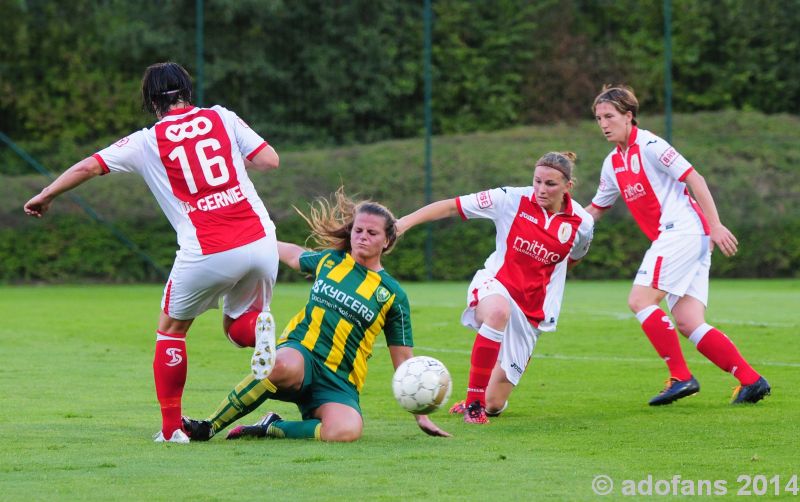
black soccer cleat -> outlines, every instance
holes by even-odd
[[[473,424],[488,424],[489,422],[485,408],[480,401],[476,400],[467,407],[464,413],[464,423]]]
[[[227,440],[238,439],[244,437],[249,437],[262,438],[267,436],[270,427],[273,423],[283,419],[276,413],[270,412],[253,425],[249,426],[238,426],[231,429],[226,437]]]
[[[184,416],[182,418],[182,425],[184,430],[192,441],[208,441],[215,435],[211,422],[204,420],[197,420]]]
[[[731,403],[732,404],[751,403],[755,403],[771,393],[771,387],[765,378],[761,377],[754,383],[746,386],[739,386],[735,389]]]
[[[673,377],[667,380],[667,384],[663,391],[649,401],[649,405],[654,406],[667,405],[679,399],[699,393],[700,387],[699,382],[692,376],[687,380],[679,380]]]

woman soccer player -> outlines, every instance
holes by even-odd
[[[341,189],[336,194],[335,206],[322,199],[306,219],[312,230],[312,235],[321,247],[319,251],[309,251],[299,246],[283,242],[278,243],[280,260],[294,269],[313,274],[314,280],[306,306],[288,324],[279,340],[275,366],[266,378],[258,379],[250,375],[240,382],[207,420],[201,421],[184,418],[184,426],[192,440],[207,440],[236,420],[248,414],[269,398],[296,403],[302,415],[301,421],[286,421],[274,413],[269,413],[253,426],[239,426],[229,431],[228,440],[248,436],[283,438],[314,438],[326,441],[354,441],[361,437],[363,426],[359,397],[376,337],[383,330],[394,368],[412,356],[412,333],[408,298],[398,282],[382,268],[381,257],[392,249],[397,237],[395,219],[387,208],[372,201],[352,202]],[[450,436],[425,416],[415,416],[418,425],[427,435]]]
[[[278,257],[274,224],[248,176],[246,167],[264,171],[278,168],[279,159],[275,150],[234,113],[220,106],[201,108],[193,106],[191,78],[184,68],[173,62],[153,64],[145,70],[141,88],[143,109],[154,114],[158,121],[150,128],[137,131],[74,165],[24,205],[25,213],[41,218],[57,196],[95,177],[109,173],[135,173],[142,176],[176,232],[179,249],[163,294],[157,330],[153,366],[156,391],[162,414],[162,427],[155,437],[156,442],[189,443],[181,427],[181,400],[187,374],[186,336],[194,319],[223,300],[223,330],[229,337],[254,336],[254,330],[274,332],[269,307],[278,267]],[[274,360],[274,340],[262,335],[259,350],[267,366]]]
[[[574,154],[550,152],[541,157],[536,163],[533,175],[533,186],[497,188],[432,203],[400,219],[397,227],[401,233],[418,224],[457,215],[463,219],[486,218],[493,220],[496,228],[496,250],[488,257],[483,268],[476,273],[467,291],[467,307],[462,316],[462,324],[478,331],[473,347],[466,400],[451,407],[451,413],[463,413],[465,423],[488,424],[487,415],[497,415],[507,407],[507,399],[525,371],[540,333],[556,330],[567,270],[587,253],[592,237],[593,221],[587,212],[571,199],[569,192],[573,185]]]
[[[734,376],[741,383],[734,394],[733,403],[756,402],[771,392],[766,380],[750,366],[725,334],[705,322],[711,254],[716,244],[725,256],[736,254],[738,242],[735,237],[721,222],[712,196],[704,179],[681,154],[660,137],[637,127],[638,101],[631,88],[625,86],[605,87],[595,99],[592,107],[597,123],[608,141],[617,145],[603,162],[599,186],[591,204],[585,208],[597,220],[612,206],[620,194],[643,233],[653,242],[641,262],[627,304],[635,314],[648,338],[669,369],[670,377],[664,390],[650,400],[649,405],[665,405],[698,392],[700,388],[685,362],[674,326],[659,304],[665,298],[679,331],[696,345],[698,351],[720,368]]]

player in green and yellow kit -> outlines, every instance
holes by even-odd
[[[381,266],[381,256],[392,248],[397,236],[394,217],[383,205],[368,201],[355,204],[339,188],[334,206],[323,199],[306,219],[321,250],[311,251],[290,243],[278,242],[280,260],[294,269],[315,274],[307,305],[289,322],[279,340],[275,364],[268,377],[260,380],[250,374],[233,389],[208,420],[201,421],[185,418],[183,424],[191,440],[207,440],[230,424],[252,411],[268,398],[296,403],[301,413],[302,421],[286,421],[274,413],[269,413],[253,426],[239,426],[229,431],[228,440],[248,436],[290,438],[315,438],[327,441],[352,441],[361,437],[363,425],[358,397],[367,373],[367,363],[377,336],[382,330],[395,368],[412,356],[413,343],[408,300],[402,288]],[[414,415],[419,427],[430,436],[450,436],[426,416]]]

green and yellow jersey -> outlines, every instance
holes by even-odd
[[[367,360],[371,357],[374,341],[379,332],[383,330],[388,345],[413,346],[408,297],[397,281],[383,270],[376,272],[358,264],[348,252],[333,250],[304,252],[300,257],[300,269],[305,272],[313,273],[315,278],[306,307],[292,318],[279,339],[278,344],[291,340],[301,343],[330,370],[343,379],[349,381],[359,392],[363,386],[367,372]]]

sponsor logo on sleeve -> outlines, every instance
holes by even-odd
[[[482,209],[488,208],[492,206],[492,201],[491,196],[489,191],[483,191],[476,194],[478,206]]]
[[[677,159],[678,155],[677,151],[672,147],[670,147],[660,155],[659,160],[665,167],[670,167],[674,162]]]
[[[604,178],[601,178],[599,184],[599,190],[605,190],[607,186]]]
[[[120,148],[126,145],[130,140],[130,138],[129,137],[125,137],[119,140],[114,144],[116,147],[120,147]]]

